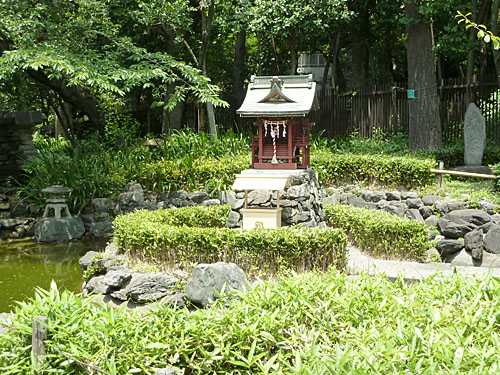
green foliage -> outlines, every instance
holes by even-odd
[[[342,229],[349,233],[353,242],[361,249],[370,252],[379,257],[387,257],[399,259],[406,259],[423,260],[425,257],[425,252],[431,245],[428,239],[428,229],[426,225],[417,221],[398,217],[387,212],[339,205],[328,205],[324,207],[325,213],[325,220],[328,226]]]
[[[112,114],[114,113],[108,115],[105,124],[105,131],[104,138],[107,145],[108,146],[113,149],[118,149],[128,145],[132,145],[137,142],[137,139],[139,135],[140,123],[130,115],[122,114]]]
[[[464,164],[464,139],[458,139],[453,144],[444,146],[442,149],[433,151],[429,154],[437,160],[444,162],[446,168],[456,167]],[[500,145],[498,142],[487,140],[486,147],[483,156],[483,165],[496,164],[500,159]]]
[[[145,164],[137,177],[137,181],[150,190],[158,192],[163,192],[181,189],[190,191],[203,190],[213,193],[227,189],[234,183],[235,175],[244,169],[248,168],[250,164],[250,156],[248,153],[237,156],[228,155],[217,158],[211,157],[189,155],[173,160],[162,159]]]
[[[392,186],[403,186],[407,188],[413,188],[427,185],[435,180],[435,176],[429,170],[435,166],[435,161],[431,159],[422,159],[410,156],[397,156],[365,154],[332,152],[328,150],[318,150],[311,155],[311,166],[316,169],[322,182],[327,185],[354,182],[370,183],[374,182],[385,185]]]
[[[340,269],[345,269],[347,239],[343,231],[336,229],[304,229],[285,227],[272,230],[268,229],[260,229],[245,231],[224,228],[230,208],[228,205],[221,207],[191,207],[172,210],[152,211],[142,211],[117,217],[114,222],[114,240],[121,251],[131,253],[147,259],[163,262],[167,264],[188,267],[196,262],[211,263],[219,261],[234,262],[247,272],[252,272],[258,269],[258,274],[274,274],[284,269],[306,270],[311,269],[326,269],[332,265]]]
[[[67,292],[39,290],[33,301],[20,304],[12,317],[14,329],[0,336],[0,371],[6,375],[32,373],[30,353],[32,318],[40,315],[49,317],[47,356],[40,369],[40,373],[74,375],[86,372],[83,367],[57,353],[56,349],[76,359],[93,365],[111,374],[153,374],[156,368],[175,367],[189,374],[229,373],[240,374],[375,374],[496,374],[500,365],[498,353],[500,321],[498,314],[500,307],[500,283],[497,278],[487,277],[483,280],[455,275],[448,277],[437,275],[407,286],[401,279],[393,282],[382,276],[361,276],[348,278],[333,269],[327,273],[308,273],[284,276],[274,282],[265,282],[226,305],[220,304],[199,311],[174,310],[162,305],[142,316],[139,312],[93,306],[92,299],[83,299]]]
[[[489,31],[485,25],[475,23],[468,18],[473,13],[468,13],[464,15],[464,14],[457,10],[457,15],[454,17],[459,18],[458,23],[465,22],[466,29],[474,28],[477,32],[477,38],[484,41],[486,43],[492,43],[495,50],[500,49],[500,37],[496,36],[490,31]]]

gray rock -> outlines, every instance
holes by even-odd
[[[151,274],[139,274],[135,273],[127,286],[123,289],[117,292],[111,294],[113,297],[124,300],[129,298],[138,303],[145,303],[158,300],[172,293],[172,291],[176,284],[179,280],[175,277],[161,273]]]
[[[473,209],[466,209],[464,210],[458,210],[450,212],[440,219],[438,221],[438,226],[442,234],[449,238],[455,239],[463,237],[467,233],[490,221],[490,216],[481,210]]]
[[[345,193],[340,195],[341,204],[342,203],[344,203],[349,205],[355,207],[367,208],[369,206],[368,202],[365,201],[361,198],[351,193]]]
[[[363,199],[368,202],[373,202],[375,203],[386,199],[386,193],[382,191],[378,191],[362,190],[360,193],[362,199]]]
[[[480,208],[484,210],[489,214],[491,215],[495,214],[495,211],[497,207],[498,206],[487,201],[479,201]]]
[[[494,254],[500,254],[500,226],[495,224],[494,223],[484,237],[484,247],[487,252]]]
[[[291,224],[294,217],[298,212],[298,210],[292,207],[284,207],[282,210],[282,221],[287,224]]]
[[[428,240],[431,241],[435,239],[437,235],[435,231],[431,229],[429,229],[428,232]]]
[[[424,222],[424,220],[418,209],[414,208],[410,209],[408,209],[405,214],[406,217],[410,219],[419,221],[420,222]]]
[[[424,205],[423,204],[422,200],[419,198],[410,198],[412,199],[407,199],[406,202],[407,206],[411,209],[417,209]]]
[[[466,166],[480,166],[482,161],[483,153],[486,146],[486,132],[485,119],[480,110],[474,103],[470,103],[465,114],[464,121],[464,161]]]
[[[492,222],[487,222],[489,223],[486,223],[478,227],[478,229],[482,231],[485,235],[488,232],[493,224]]]
[[[101,238],[106,236],[110,236],[113,233],[114,229],[111,221],[104,221],[102,222],[96,222],[91,224],[90,227],[89,231],[90,235],[94,238]]]
[[[433,215],[433,213],[432,209],[428,206],[424,206],[426,205],[419,207],[419,211],[423,218],[426,219],[432,215]]]
[[[448,208],[449,206],[449,211],[450,211],[460,210],[466,207],[466,203],[462,201],[451,201],[453,202],[449,202]]]
[[[111,199],[107,198],[94,198],[92,202],[95,211],[101,213],[108,213],[112,212],[114,206],[114,202]]]
[[[192,302],[203,307],[207,306],[213,301],[219,298],[219,293],[223,291],[229,292],[232,290],[244,290],[246,287],[246,278],[244,273],[235,263],[227,263],[220,262],[213,264],[198,264],[193,269],[191,277],[186,285],[185,292],[187,298]]]
[[[331,195],[326,197],[325,196],[322,200],[322,203],[325,205],[336,205],[340,203],[340,199],[338,195]]]
[[[202,206],[216,206],[221,204],[222,203],[218,200],[220,199],[207,199],[209,200],[205,200],[202,204]]]
[[[438,220],[437,216],[433,215],[432,215],[425,219],[425,224],[428,226],[433,227],[437,227],[438,225]]]
[[[435,247],[432,247],[428,249],[425,254],[425,263],[436,262],[440,262],[441,260],[440,254],[439,253]]]
[[[271,201],[271,198],[272,194],[270,190],[253,190],[248,193],[248,204],[251,205],[259,205],[267,203]]]
[[[435,202],[439,200],[439,197],[435,195],[425,195],[422,197],[422,201],[425,206],[431,206],[435,204]]]
[[[197,204],[201,204],[208,196],[209,195],[205,192],[194,192],[190,194],[188,194],[188,198],[193,202]],[[234,194],[236,193],[232,192],[230,192]]]
[[[305,199],[309,196],[310,192],[309,186],[306,184],[300,184],[302,185],[293,186],[289,188],[286,192],[287,198],[290,199]]]
[[[448,202],[444,201],[437,201],[434,203],[434,207],[437,212],[442,216],[443,216],[450,212]]]
[[[118,197],[117,204],[115,208],[115,215],[128,213],[133,212],[137,210],[142,209],[145,207],[144,195],[141,187],[141,190],[132,191],[128,191],[121,193]]]
[[[38,242],[66,242],[79,239],[85,234],[85,227],[81,218],[73,217],[64,217],[57,219],[53,217],[40,219],[35,225],[35,240]]]
[[[290,200],[286,199],[284,200],[280,200],[280,207],[296,207],[298,206],[298,202],[295,200]],[[275,205],[275,202],[274,201],[273,206]]]
[[[401,199],[401,193],[398,191],[391,191],[386,193],[386,200],[389,201],[400,201]]]
[[[132,181],[128,183],[127,183],[124,188],[124,192],[139,192],[143,193],[143,189],[141,185],[138,183]]]
[[[402,191],[401,194],[401,199],[404,200],[418,198],[418,194],[414,192],[408,191]]]
[[[452,254],[448,255],[445,260],[448,263],[450,263],[455,266],[459,266],[488,267],[492,267],[496,268],[500,267],[500,256],[498,255],[483,252],[483,256],[481,260],[474,259],[469,252],[464,249],[459,252]]]
[[[483,233],[478,228],[464,235],[464,246],[466,251],[470,252],[473,258],[478,260],[482,260],[483,250]]]
[[[95,262],[96,266],[103,272],[106,272],[109,268],[114,266],[119,263],[120,258],[117,256],[113,256],[109,257],[104,257],[100,259]]]
[[[84,256],[79,259],[79,263],[82,273],[86,271],[88,267],[90,267],[94,262],[95,257],[99,255],[99,252],[93,251],[88,251]]]
[[[88,293],[95,294],[109,294],[112,290],[111,286],[106,284],[103,282],[106,276],[104,275],[99,275],[101,276],[96,276],[90,279],[85,285],[85,289],[86,289]]]
[[[438,251],[442,257],[445,257],[451,254],[458,252],[464,248],[464,242],[460,240],[450,240],[446,239],[438,242],[436,247]]]
[[[173,308],[182,309],[185,307],[186,298],[184,294],[182,293],[177,293],[173,295],[167,297],[161,302],[164,306]]]
[[[240,223],[240,213],[239,213],[235,211],[231,211],[228,216],[227,222],[226,223],[226,227],[231,228],[237,228],[241,226]]]
[[[243,209],[244,203],[244,199],[236,199],[231,205],[231,209],[234,211],[239,211],[242,207]]]
[[[173,191],[168,195],[168,199],[171,200],[177,199],[185,201],[190,200],[189,194],[185,191],[183,190],[179,190],[177,191]]]
[[[407,207],[405,203],[396,201],[391,201],[388,205],[382,208],[383,210],[400,217],[405,217],[406,211],[407,211]]]
[[[497,225],[500,225],[500,214],[493,214],[491,217],[492,222]]]
[[[106,245],[103,256],[105,258],[115,257],[119,255],[119,250],[117,246],[114,242],[111,242]]]

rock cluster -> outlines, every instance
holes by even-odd
[[[134,272],[124,265],[124,259],[117,254],[117,249],[111,244],[106,249],[103,255],[93,251],[89,252],[82,257],[79,262],[83,274],[88,270],[93,275],[84,285],[84,293],[89,294],[100,294],[104,296],[104,300],[116,305],[127,303],[129,307],[136,307],[161,300],[164,304],[179,308],[184,307],[187,299],[199,307],[205,307],[220,297],[219,293],[234,290],[244,290],[247,284],[245,274],[237,265],[231,263],[199,264],[193,268],[191,278],[186,272],[178,270],[171,273],[146,273]],[[181,293],[179,288],[180,284],[185,284],[185,292]]]
[[[479,201],[479,208],[471,208],[468,202],[441,200],[438,196],[430,195],[419,197],[416,192],[382,191],[371,191],[358,189],[350,186],[339,189],[333,189],[329,195],[323,198],[323,204],[346,204],[357,207],[383,210],[399,216],[423,222],[429,226],[439,230],[440,235],[436,236],[435,230],[429,230],[430,239],[437,239],[437,249],[442,259],[457,265],[472,266],[500,266],[500,240],[500,214],[495,213],[499,207],[486,201]]]
[[[289,176],[289,181],[291,186],[280,193],[280,207],[282,207],[282,215],[281,219],[282,225],[287,226],[296,225],[302,227],[325,227],[324,218],[324,214],[319,192],[319,186],[316,174],[313,169],[309,168],[302,171],[298,174]],[[229,191],[224,193],[221,198],[222,204],[231,204],[231,211],[226,226],[232,228],[238,228],[242,226],[242,214],[241,210],[244,206],[244,192],[233,192]],[[248,199],[247,197],[248,208],[267,207],[277,207],[277,193],[269,190],[254,190],[248,192]]]

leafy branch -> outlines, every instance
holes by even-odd
[[[459,23],[465,22],[466,28],[467,29],[473,28],[477,30],[477,38],[481,40],[481,39],[486,43],[492,42],[495,50],[500,49],[500,37],[496,36],[490,31],[489,31],[485,25],[475,23],[468,18],[472,14],[470,13],[464,14],[458,10],[457,12],[456,18],[460,18],[458,22]]]

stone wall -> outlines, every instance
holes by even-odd
[[[327,225],[324,222],[324,214],[319,192],[319,185],[315,171],[310,168],[304,170],[290,171],[289,181],[291,186],[280,193],[280,206],[282,210],[281,220],[282,226],[289,226],[296,225],[300,227],[323,227]],[[242,213],[241,211],[244,206],[244,192],[238,191],[236,192],[226,192],[220,199],[223,204],[231,204],[232,209],[228,219],[227,226],[231,228],[238,228],[242,226]],[[248,192],[248,208],[254,208],[277,207],[277,193],[269,190],[254,190]]]
[[[40,112],[0,112],[0,185],[4,185],[9,183],[11,177],[16,177],[20,172],[20,168],[23,162],[33,154],[33,144],[32,139],[33,125],[43,122],[42,116]]]

